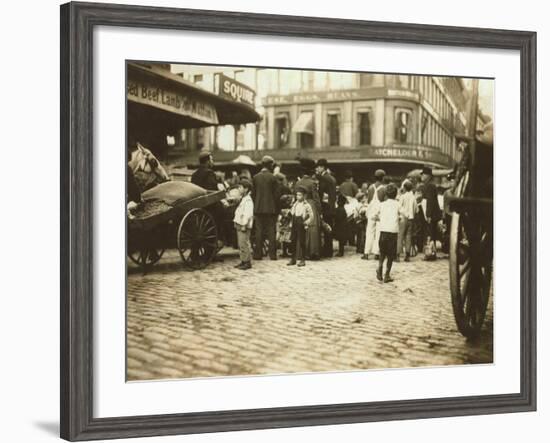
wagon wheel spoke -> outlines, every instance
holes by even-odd
[[[211,226],[203,232],[206,234],[208,234],[212,232],[216,232],[216,227],[213,225]]]
[[[463,265],[459,272],[459,279],[462,279],[465,275],[471,268],[471,259],[467,259],[467,260]]]
[[[157,260],[158,256],[158,254],[156,250],[154,249],[152,249],[148,251],[148,256],[149,262],[154,262]]]
[[[484,296],[485,292],[485,286],[483,277],[482,268],[478,267],[475,273],[475,285],[473,288],[472,298],[473,304],[473,311],[471,315],[472,325],[474,327],[478,327],[480,322],[483,317],[484,312],[485,308]]]
[[[199,230],[201,230],[202,232],[203,227],[207,226],[208,220],[207,216],[205,214],[201,214],[201,216],[199,226]]]
[[[188,238],[192,238],[193,236],[192,234],[187,231],[183,230],[181,230],[180,233],[180,238],[182,233],[183,235],[184,236]]]
[[[460,288],[461,296],[462,309],[464,309],[468,298],[469,298],[470,278],[470,276],[466,276],[468,277],[465,280],[464,287]]]

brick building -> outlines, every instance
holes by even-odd
[[[223,95],[223,81],[227,79],[239,86],[248,87],[252,92],[247,95],[249,102],[263,118],[255,124],[224,126],[186,131],[174,143],[173,158],[182,163],[194,164],[197,151],[204,148],[214,151],[216,161],[221,167],[230,165],[232,160],[243,154],[257,161],[267,152],[282,164],[283,172],[292,174],[296,171],[297,157],[326,158],[339,179],[346,169],[352,170],[357,180],[369,180],[376,168],[383,168],[392,176],[403,176],[409,171],[427,164],[437,168],[450,168],[457,155],[457,136],[465,133],[468,95],[467,80],[454,77],[312,71],[281,69],[211,67],[184,65],[172,65],[172,71],[214,93]]]

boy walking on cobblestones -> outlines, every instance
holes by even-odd
[[[390,275],[392,265],[397,253],[397,238],[399,230],[399,204],[396,200],[397,192],[397,187],[390,183],[386,188],[386,200],[379,204],[379,208],[375,217],[379,225],[380,231],[379,248],[380,252],[379,259],[379,266],[376,273],[377,279],[386,283],[394,281]],[[386,259],[386,272],[383,278],[383,264]]]
[[[238,244],[240,255],[240,263],[234,267],[243,270],[251,269],[251,243],[250,239],[253,222],[254,208],[254,204],[250,194],[251,193],[252,185],[249,180],[242,180],[239,185],[242,197],[240,202],[235,212],[234,220],[234,224],[236,231]]]

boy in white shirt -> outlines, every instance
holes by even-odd
[[[247,180],[242,180],[238,186],[242,196],[241,200],[235,212],[235,215],[233,220],[236,231],[238,244],[240,255],[240,263],[235,266],[235,268],[243,270],[251,269],[251,243],[250,239],[253,222],[254,204],[250,194],[251,194],[252,186],[251,182]]]
[[[397,253],[397,240],[399,229],[399,203],[396,199],[397,193],[397,187],[391,183],[386,186],[386,200],[380,203],[376,216],[380,230],[379,247],[380,252],[379,257],[379,265],[376,274],[378,280],[386,283],[394,281],[390,275],[392,265]],[[382,277],[383,271],[383,262],[387,260],[385,277]]]
[[[411,250],[412,246],[412,235],[413,225],[416,214],[418,211],[418,207],[416,197],[413,192],[413,183],[409,180],[405,180],[402,185],[404,192],[399,199],[400,223],[399,227],[400,229],[400,234],[398,237],[398,253],[397,257],[399,258],[399,255],[402,251],[403,241],[405,245],[405,262],[410,261]]]
[[[298,186],[295,191],[296,200],[291,208],[290,213],[292,217],[291,228],[291,245],[292,257],[287,265],[290,266],[296,265],[300,267],[305,266],[306,238],[306,232],[313,222],[314,217],[312,208],[305,198],[307,192],[305,188]]]

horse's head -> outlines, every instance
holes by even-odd
[[[130,166],[142,191],[150,188],[156,185],[170,180],[169,176],[164,168],[151,151],[139,143],[137,143],[137,149],[131,152],[131,156],[128,163]]]

